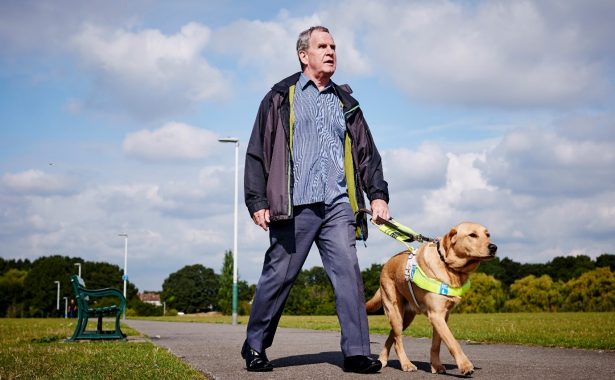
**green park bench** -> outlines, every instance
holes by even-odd
[[[96,289],[87,289],[82,278],[76,275],[71,275],[71,282],[76,298],[77,308],[77,324],[73,335],[68,339],[69,341],[84,340],[115,339],[126,339],[126,335],[120,330],[120,317],[124,313],[126,306],[126,300],[122,293],[117,289],[112,288]],[[119,299],[119,306],[115,305],[99,307],[93,307],[89,304],[96,298],[102,298],[104,297],[115,297]],[[115,316],[115,330],[103,330],[103,316]],[[96,330],[87,331],[88,319],[93,317],[97,318],[97,326]]]

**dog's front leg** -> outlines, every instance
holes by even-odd
[[[432,342],[430,354],[431,370],[432,373],[442,374],[446,373],[446,368],[441,364],[440,357],[440,349],[442,340],[439,334],[435,328],[433,328],[432,338]]]
[[[432,325],[446,345],[448,347],[449,351],[454,358],[459,369],[463,375],[469,375],[473,373],[474,367],[465,354],[457,340],[455,339],[446,322],[446,312],[430,312],[428,317]]]

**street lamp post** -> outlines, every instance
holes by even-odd
[[[124,264],[123,283],[123,292],[124,298],[126,298],[127,284],[128,277],[127,264],[127,258],[128,234],[126,233],[120,233],[122,234],[118,234],[118,236],[124,237],[125,244],[124,251]],[[123,319],[126,320],[126,312],[124,309],[124,312]]]
[[[238,270],[237,259],[238,255],[237,250],[238,226],[237,228],[238,216],[238,179],[239,163],[238,165],[239,157],[239,139],[230,137],[226,138],[220,138],[218,141],[222,143],[235,143],[235,177],[234,200],[234,230],[233,253],[233,277],[232,300],[232,324],[237,325],[237,315],[238,293],[237,284]]]
[[[60,281],[55,281],[53,282],[57,284],[57,303],[56,308],[59,312],[60,304]]]
[[[81,263],[76,263],[73,265],[78,266],[78,275],[81,279]]]
[[[68,297],[63,297],[65,302],[64,318],[66,319],[67,318],[68,304]]]

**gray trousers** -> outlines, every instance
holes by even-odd
[[[364,304],[364,289],[356,252],[355,237],[355,218],[348,202],[331,205],[318,203],[294,207],[294,220],[270,223],[270,246],[265,257],[262,273],[257,285],[247,329],[247,342],[254,349],[260,352],[271,346],[286,301],[295,280],[301,270],[313,243],[316,242],[326,272],[333,286],[335,296],[337,313],[341,329],[341,349],[344,356],[369,355],[370,351],[367,316]]]

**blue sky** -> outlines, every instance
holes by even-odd
[[[0,2],[0,256],[27,259],[57,254],[123,265],[123,240],[117,233],[129,234],[129,278],[141,290],[159,290],[168,274],[196,262],[220,271],[224,250],[232,247],[234,153],[231,145],[217,143],[219,137],[234,136],[240,139],[240,169],[259,101],[274,83],[299,69],[294,47],[299,31],[318,23],[329,27],[338,46],[337,83],[349,83],[361,104],[383,158],[391,193],[392,216],[426,235],[439,236],[463,220],[477,221],[489,227],[500,256],[523,262],[545,262],[556,256],[615,254],[615,119],[614,115],[615,7],[611,1],[349,1],[308,3],[232,1],[124,2],[108,1]],[[240,191],[239,228],[239,276],[250,283],[256,283],[269,237],[250,220]],[[361,267],[383,262],[403,246],[373,229],[367,247],[357,244]],[[316,250],[312,252],[305,267],[321,264]]]

